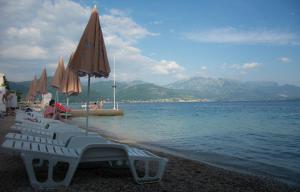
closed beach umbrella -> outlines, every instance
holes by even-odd
[[[56,89],[59,89],[61,86],[65,71],[64,62],[62,57],[61,57],[58,64],[54,75],[51,82],[51,86]]]
[[[44,101],[44,94],[47,94],[48,93],[47,86],[47,76],[46,69],[44,68],[39,80],[38,80],[36,92],[39,94],[41,94],[42,98],[41,107],[43,108],[45,104]]]
[[[36,76],[33,77],[35,78],[31,81],[29,89],[27,95],[26,99],[30,101],[34,100],[34,98],[36,95],[36,91],[37,81]]]
[[[30,101],[32,99],[31,96],[30,92],[32,91],[32,87],[33,81],[31,81],[28,91],[26,98],[26,100]]]
[[[54,75],[51,82],[51,86],[56,89],[56,100],[58,103],[58,91],[62,85],[62,82],[65,72],[64,62],[62,56],[60,59]]]
[[[78,45],[73,57],[70,63],[70,68],[75,71],[76,71],[79,76],[84,76],[88,75],[88,88],[86,114],[86,128],[88,128],[89,95],[90,91],[90,77],[94,76],[97,77],[103,77],[107,78],[109,76],[110,70],[105,44],[100,24],[99,14],[95,6],[93,9],[87,25]]]
[[[73,56],[73,52],[72,55],[70,57],[69,63],[66,69],[64,77],[62,81],[62,82],[61,86],[59,90],[61,93],[65,93],[67,96],[79,94],[82,91],[81,86],[80,80],[76,72],[70,69],[70,62]]]
[[[47,76],[46,69],[44,68],[40,77],[37,84],[36,92],[43,95],[44,94],[48,93],[47,86]]]

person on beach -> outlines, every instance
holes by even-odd
[[[104,101],[103,103],[103,99],[102,96],[99,100],[98,105],[98,109],[103,109]]]
[[[10,113],[10,98],[11,100],[10,96],[10,92],[7,88],[5,94],[3,94],[2,101],[5,105],[6,111],[6,115],[7,117]]]
[[[93,110],[99,109],[98,108],[96,101],[94,104],[90,105],[90,109]]]
[[[44,118],[50,118],[52,119],[64,121],[61,117],[59,112],[56,110],[55,105],[55,101],[56,100],[52,99],[49,101],[49,105],[45,107],[44,116]]]

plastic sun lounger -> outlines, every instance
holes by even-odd
[[[168,160],[165,158],[159,157],[148,151],[128,146],[128,145],[110,142],[104,143],[103,142],[99,144],[98,138],[91,136],[76,136],[69,140],[68,147],[79,149],[80,148],[85,148],[85,151],[81,157],[80,163],[88,162],[115,161],[120,162],[127,161],[135,182],[139,184],[157,182],[161,181],[165,168],[166,164]]]
[[[58,140],[45,137],[41,137],[37,136],[27,135],[16,133],[9,133],[4,137],[7,139],[23,141],[28,142],[35,143],[48,144],[52,145],[65,146],[66,144],[66,142],[60,141]]]
[[[67,147],[68,142],[69,142],[72,137],[81,136],[84,134],[78,134],[77,132],[73,133],[72,132],[70,133],[61,133],[57,135],[57,139],[53,139],[45,137],[36,136],[28,135],[17,133],[8,133],[5,137],[6,139],[17,140],[27,142],[38,143],[45,144],[56,145],[64,147]],[[94,133],[88,133],[88,136],[90,136],[90,142],[105,143],[112,143],[108,140],[107,140],[103,137]]]
[[[76,149],[79,154],[80,151],[80,163],[101,162],[114,162],[127,161],[131,172],[135,181],[139,184],[151,182],[159,182],[162,178],[164,172],[167,159],[159,157],[147,151],[142,150],[128,146],[123,144],[113,143],[105,139],[101,140],[98,136],[76,136],[71,138],[66,148]],[[42,146],[47,144],[41,143],[33,143],[37,141],[29,142],[26,137],[26,141],[22,140],[15,140],[7,138],[2,146],[5,148],[9,148],[15,150],[25,145],[34,146],[38,144]],[[9,147],[5,144],[7,141],[11,142],[15,141],[18,145],[14,144],[18,148]],[[52,141],[48,141],[49,144]],[[51,146],[55,147],[55,145],[51,145]],[[61,145],[56,147],[62,147]],[[43,184],[41,187],[45,187]]]
[[[75,149],[56,146],[45,144],[26,142],[6,139],[2,145],[3,148],[21,152],[21,156],[25,165],[26,170],[32,187],[39,189],[43,189],[63,187],[67,187],[70,183],[79,163],[80,157],[80,153]],[[41,181],[37,176],[36,171],[37,169],[46,166],[47,170],[47,173],[45,181]],[[57,179],[55,172],[58,168],[57,165],[66,165],[67,167],[64,177]]]
[[[49,123],[51,124],[42,125],[26,123],[16,123],[11,127],[19,127],[31,129],[37,129],[50,130],[54,131],[67,130],[74,132],[76,131],[80,132],[84,131],[78,127],[77,127],[74,125],[70,125],[65,123],[59,124],[55,124]]]

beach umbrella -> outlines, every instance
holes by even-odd
[[[80,77],[88,75],[88,86],[86,108],[86,128],[88,128],[89,97],[90,91],[90,77],[103,77],[107,78],[109,76],[110,70],[109,64],[106,51],[105,44],[100,24],[99,14],[95,6],[93,9],[87,25],[81,38],[76,50],[70,63],[70,68],[77,72]]]
[[[26,98],[26,100],[31,101],[32,99],[31,95],[33,83],[33,81],[31,81],[28,91]]]
[[[74,71],[70,69],[70,61],[72,60],[73,54],[73,52],[70,57],[68,65],[65,72],[64,78],[63,78],[61,86],[59,90],[61,93],[65,93],[67,97],[67,107],[68,105],[68,97],[71,95],[76,95],[80,93],[81,93],[82,90],[79,77],[78,78],[77,72]]]
[[[29,89],[27,94],[26,99],[30,101],[33,100],[34,100],[34,98],[36,95],[36,91],[37,81],[36,76],[33,77],[35,78],[31,81]]]
[[[48,93],[47,86],[47,76],[46,69],[44,68],[40,77],[37,84],[36,92],[39,94],[41,94],[42,98],[42,105],[44,105],[44,94],[47,94]]]
[[[46,69],[44,68],[40,77],[37,84],[36,91],[37,93],[42,95],[48,93],[47,86],[47,76]]]
[[[65,74],[65,70],[63,58],[61,57],[59,60],[56,70],[51,82],[51,86],[56,89],[56,100],[58,103],[58,91],[62,85],[63,78]]]

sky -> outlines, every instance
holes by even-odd
[[[113,60],[115,56],[116,74],[117,81],[124,81],[141,80],[163,85],[197,76],[217,78],[227,78],[245,81],[274,81],[280,84],[291,84],[300,86],[300,0],[200,0],[142,0],[73,0],[0,0],[0,73],[4,73],[9,81],[21,81],[33,79],[34,75],[39,77],[43,68],[47,69],[48,75],[53,75],[60,57],[63,57],[66,67],[70,55],[76,48],[91,13],[91,9],[95,4],[100,14],[100,21],[106,45],[111,68],[113,71]],[[93,78],[92,82],[99,81]]]

